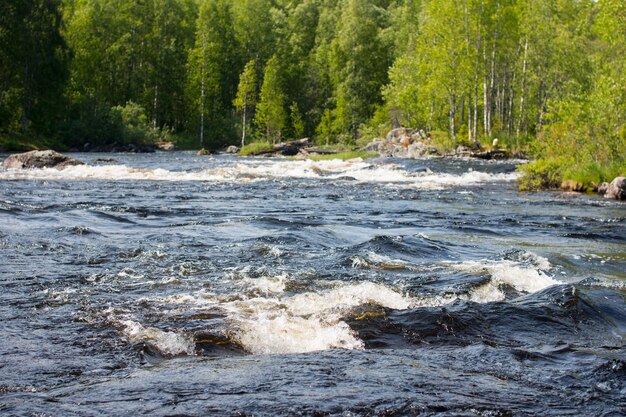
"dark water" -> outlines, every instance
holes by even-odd
[[[0,415],[334,415],[357,416],[433,415],[450,416],[567,415],[617,416],[626,414],[626,286],[626,205],[589,196],[571,196],[555,193],[520,194],[515,191],[513,164],[442,160],[408,161],[380,160],[364,163],[251,160],[178,154],[112,155],[116,162],[97,162],[102,155],[76,155],[94,167],[15,172],[0,170]]]

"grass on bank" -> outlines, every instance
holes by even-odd
[[[626,161],[618,161],[607,164],[600,164],[595,162],[579,163],[574,163],[565,159],[541,159],[517,168],[522,173],[522,177],[518,181],[518,187],[520,191],[529,191],[552,190],[559,189],[564,181],[570,181],[577,184],[576,188],[588,192],[594,191],[598,185],[604,182],[610,182],[615,178],[621,176],[626,176]]]
[[[270,151],[272,148],[272,144],[268,142],[253,142],[246,145],[240,150],[239,154],[243,156],[248,156],[257,154],[263,152]]]

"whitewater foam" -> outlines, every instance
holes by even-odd
[[[393,309],[407,309],[410,305],[410,300],[402,294],[386,286],[370,282],[362,282],[354,284],[339,284],[329,290],[318,292],[308,292],[286,297],[267,298],[261,297],[239,300],[219,305],[220,308],[225,309],[236,331],[237,339],[245,349],[253,353],[298,353],[337,348],[346,349],[363,349],[363,343],[342,319],[352,308],[366,304],[374,304]]]
[[[74,166],[59,170],[54,168],[34,169],[1,169],[0,180],[124,180],[147,181],[191,181],[214,182],[245,182],[292,178],[297,179],[329,179],[340,180],[348,177],[360,183],[384,184],[419,189],[442,189],[459,186],[470,186],[489,182],[512,181],[519,177],[517,173],[499,174],[492,174],[474,171],[458,174],[434,173],[430,170],[418,173],[407,171],[397,164],[383,163],[369,163],[359,159],[345,161],[338,160],[322,161],[287,161],[283,160],[271,161],[253,161],[198,171],[172,171],[164,169],[133,168],[123,165],[90,166],[86,165]]]

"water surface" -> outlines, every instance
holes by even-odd
[[[593,197],[551,193],[519,194],[515,189],[515,163],[433,159],[320,162],[238,158],[229,156],[201,157],[182,152],[141,155],[106,154],[115,161],[102,162],[96,154],[73,155],[90,165],[62,170],[0,170],[0,413],[8,415],[489,415],[623,415],[626,410],[626,305],[626,205]]]

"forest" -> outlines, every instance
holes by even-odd
[[[4,0],[0,2],[0,146],[6,150],[42,146],[72,149],[116,143],[139,143],[170,140],[188,147],[217,149],[230,144],[247,144],[255,141],[274,142],[292,138],[311,137],[320,145],[358,146],[398,126],[426,129],[442,147],[490,145],[495,138],[502,145],[539,161],[524,168],[530,176],[526,188],[549,186],[566,177],[584,182],[606,180],[626,171],[626,3],[622,0],[110,0]]]

